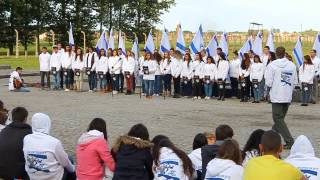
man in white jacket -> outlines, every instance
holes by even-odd
[[[50,59],[50,55],[47,51],[47,48],[45,47],[42,48],[42,52],[39,56],[40,73],[41,83],[41,88],[44,89],[44,80],[46,76],[47,82],[47,88],[50,88]]]
[[[284,120],[291,102],[292,100],[292,96],[293,90],[296,84],[298,84],[296,67],[294,63],[285,58],[285,47],[278,47],[276,50],[276,55],[278,59],[270,63],[267,69],[266,75],[265,80],[266,78],[266,85],[271,88],[270,93],[270,99],[272,103],[272,111],[274,124],[272,128],[274,130],[281,134],[284,139],[286,143],[285,148],[291,148],[294,141],[288,128]]]
[[[49,135],[50,130],[51,126],[51,122],[50,118],[46,114],[40,113],[35,113],[32,118],[32,129],[33,133],[24,137],[23,145],[24,144],[23,148],[24,156],[26,161],[25,168],[31,180],[35,179],[40,180],[59,180],[63,179],[67,174],[75,179],[75,169],[74,167],[68,158],[68,156],[64,150],[63,146],[59,140]]]
[[[305,175],[308,179],[309,180],[320,180],[320,159],[315,156],[315,154],[314,149],[311,143],[307,137],[303,135],[300,135],[295,141],[291,149],[290,154],[286,160],[285,161],[300,169]]]
[[[318,93],[318,84],[320,72],[320,59],[316,56],[317,52],[316,50],[311,50],[310,52],[310,56],[312,60],[313,64],[315,67],[315,76],[313,80],[313,87],[311,99],[312,99],[312,103],[317,103],[319,94]]]

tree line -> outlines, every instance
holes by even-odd
[[[0,0],[0,47],[9,48],[10,54],[13,54],[15,43],[15,28],[19,33],[19,37],[20,41],[23,46],[25,51],[28,49],[28,44],[33,43],[36,36],[39,41],[39,35],[52,29],[55,33],[55,40],[66,44],[68,40],[69,23],[71,22],[73,27],[73,33],[76,44],[82,44],[83,39],[81,31],[85,31],[88,45],[94,45],[95,32],[105,30],[109,31],[112,29],[124,31],[129,39],[133,39],[135,32],[141,41],[143,38],[143,34],[155,28],[154,26],[161,21],[159,16],[175,4],[175,0]]]

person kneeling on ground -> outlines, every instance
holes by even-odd
[[[104,177],[110,176],[115,169],[115,163],[110,151],[107,138],[106,122],[100,118],[94,118],[89,125],[88,132],[82,134],[78,141],[77,152],[77,172],[78,180],[100,180]],[[107,169],[109,174],[105,173],[105,166]]]
[[[281,143],[281,137],[277,132],[273,130],[269,130],[264,133],[261,140],[261,144],[259,146],[262,156],[251,159],[248,163],[245,169],[244,174],[244,180],[307,180],[301,171],[290,164],[280,159],[280,155],[283,149],[283,145]]]
[[[21,78],[22,72],[23,69],[21,67],[17,67],[15,71],[14,71],[10,74],[9,85],[9,91],[12,92],[30,92],[30,90],[24,87],[24,80]]]
[[[32,127],[33,133],[25,136],[23,143],[23,150],[26,163],[25,168],[31,180],[33,179],[42,180],[53,180],[76,179],[75,174],[75,169],[68,157],[59,139],[57,139],[49,135],[51,127],[51,122],[50,118],[46,114],[40,113],[35,113],[32,118]]]

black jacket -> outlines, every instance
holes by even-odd
[[[116,168],[114,174],[113,180],[152,180],[153,176],[152,167],[153,161],[150,148],[154,145],[148,141],[138,139],[133,137],[127,136],[121,136],[117,141],[117,142],[113,148],[113,152],[115,157],[116,164]]]
[[[200,179],[204,180],[205,179],[206,171],[207,164],[213,159],[215,158],[218,152],[220,145],[215,144],[213,145],[207,145],[202,147],[201,149],[202,165],[202,178]]]
[[[26,135],[33,133],[30,125],[23,123],[13,122],[3,129],[0,134],[0,178],[6,179],[21,178],[25,179],[27,176],[25,169],[25,162],[23,150],[23,140]]]

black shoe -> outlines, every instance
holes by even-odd
[[[252,103],[258,103],[256,101],[252,101]]]
[[[304,103],[302,104],[300,105],[302,106],[307,106],[309,105]]]
[[[241,99],[240,102],[244,102],[244,99]]]
[[[260,103],[260,101],[256,101],[256,103]]]
[[[221,97],[220,97],[216,100],[221,100]]]

